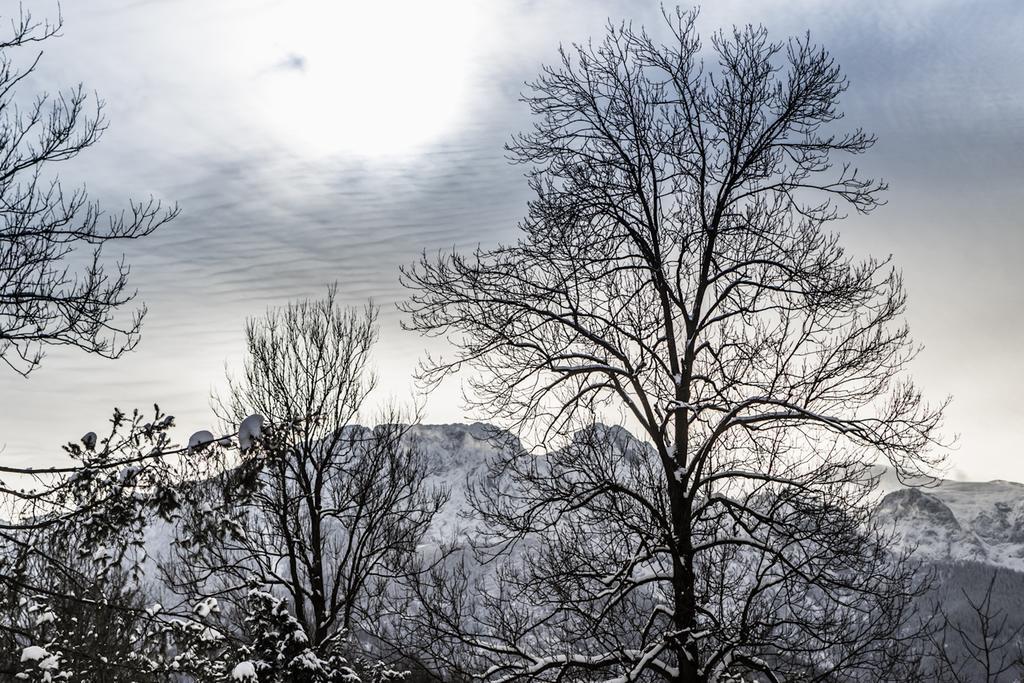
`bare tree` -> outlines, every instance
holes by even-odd
[[[888,262],[847,255],[831,226],[843,204],[866,214],[878,205],[885,184],[865,178],[838,156],[864,153],[875,140],[862,130],[840,131],[838,101],[848,84],[831,55],[805,37],[772,43],[764,28],[749,26],[715,34],[703,53],[695,28],[696,12],[667,16],[672,39],[664,45],[629,25],[610,26],[604,41],[563,50],[560,64],[545,69],[523,98],[537,118],[533,129],[507,146],[512,160],[527,165],[534,196],[516,244],[423,258],[404,273],[410,329],[451,340],[454,358],[426,363],[423,376],[429,382],[469,367],[469,404],[548,452],[525,451],[498,462],[490,480],[504,483],[474,495],[482,523],[480,553],[500,563],[493,584],[484,593],[437,585],[446,600],[420,617],[444,640],[461,643],[476,660],[476,674],[490,680],[662,679],[677,681],[828,679],[838,672],[853,680],[882,677],[890,641],[903,635],[915,589],[912,566],[889,555],[867,512],[871,463],[881,459],[903,476],[928,473],[939,457],[929,455],[943,411],[928,406],[903,371],[917,351],[901,318],[905,302],[901,277]],[[640,435],[646,448],[625,448],[593,423],[617,419]]]
[[[283,598],[314,649],[324,655],[342,646],[349,635],[374,629],[380,601],[386,600],[394,582],[410,572],[419,542],[448,495],[424,485],[425,463],[395,411],[386,411],[375,428],[360,427],[356,420],[365,415],[367,397],[377,381],[369,369],[371,349],[377,337],[376,310],[372,305],[361,311],[339,307],[334,287],[323,300],[295,302],[248,323],[246,331],[249,356],[242,379],[231,381],[230,396],[219,404],[223,417],[232,421],[254,412],[264,416],[272,423],[292,426],[278,442],[263,444],[268,456],[252,491],[241,501],[233,500],[227,488],[211,489],[219,509],[236,511],[236,533],[223,533],[217,541],[182,547],[181,559],[170,568],[171,579],[192,601],[215,596],[225,605],[244,602],[252,582]],[[201,529],[207,509],[192,508],[193,520],[183,523],[183,541]]]
[[[423,485],[424,463],[397,411],[385,412],[378,427],[366,428],[355,423],[375,382],[368,364],[376,332],[376,309],[348,310],[338,307],[334,288],[325,299],[276,309],[248,326],[250,358],[243,376],[220,407],[231,426],[220,439],[202,429],[184,447],[175,445],[168,436],[174,420],[158,411],[149,419],[116,411],[108,435],[89,434],[65,447],[72,463],[41,469],[0,466],[0,586],[0,634],[19,671],[33,676],[90,675],[104,667],[94,659],[100,632],[87,637],[92,624],[113,629],[106,664],[111,676],[145,677],[187,674],[198,680],[220,680],[238,670],[286,681],[301,669],[309,682],[351,680],[356,673],[380,681],[397,675],[385,667],[351,660],[349,635],[375,631],[378,609],[389,601],[398,581],[416,568],[417,545],[448,494]],[[117,591],[119,577],[139,583],[147,567],[146,538],[155,525],[157,538],[172,530],[178,536],[176,564],[164,565],[171,588],[187,599],[181,604],[141,606],[138,591]],[[34,625],[39,611],[55,613],[54,621]],[[156,585],[154,600],[167,603],[165,587]]]
[[[30,100],[17,91],[37,66],[42,53],[38,52],[19,69],[15,56],[58,34],[62,23],[37,22],[23,9],[12,19],[10,35],[0,39],[0,359],[18,374],[27,375],[40,364],[46,346],[72,346],[113,359],[137,345],[144,307],[124,321],[115,315],[136,296],[128,287],[128,267],[121,259],[109,270],[101,253],[105,244],[144,237],[177,215],[177,207],[165,211],[156,199],[131,203],[129,210],[107,216],[82,187],[68,191],[56,179],[52,165],[72,159],[99,141],[106,127],[102,101],[89,97],[82,86],[55,95],[41,94]]]

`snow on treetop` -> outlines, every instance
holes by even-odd
[[[59,667],[59,656],[48,653],[44,648],[34,645],[26,647],[22,651],[20,662],[37,662],[38,669],[45,672],[42,681],[49,681],[53,680],[50,672],[57,670]],[[18,677],[24,677],[20,673]]]
[[[207,446],[215,441],[214,435],[209,430],[200,430],[191,435],[188,445],[189,452],[200,451]]]
[[[48,672],[57,670],[59,667],[59,659],[57,655],[51,654],[37,664],[38,668],[43,671]],[[43,681],[47,681],[51,680],[49,672],[44,675]]]
[[[245,451],[250,450],[261,436],[264,419],[262,415],[256,414],[252,414],[245,418],[241,423],[239,427],[238,439],[240,450]]]
[[[192,611],[201,618],[205,618],[212,612],[219,612],[218,600],[214,597],[208,597],[195,605]]]
[[[243,681],[253,681],[257,680],[257,676],[255,666],[252,661],[242,661],[233,668],[231,672],[231,676],[232,680]]]
[[[49,656],[49,654],[44,648],[34,645],[33,646],[29,646],[23,649],[20,660],[21,662],[42,660]]]
[[[200,634],[200,640],[204,642],[216,642],[222,640],[224,636],[217,630],[208,626],[204,628]]]

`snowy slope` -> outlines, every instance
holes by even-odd
[[[974,482],[939,480],[938,485],[908,488],[889,471],[880,471],[875,519],[898,533],[896,549],[914,543],[921,559],[938,562],[967,560],[1024,572],[1024,484],[1004,481]],[[411,428],[409,436],[423,452],[428,465],[427,486],[443,486],[450,491],[450,501],[437,516],[426,540],[430,544],[451,539],[452,535],[471,530],[476,522],[465,496],[469,482],[486,485],[487,464],[505,450],[520,447],[514,438],[492,426],[478,423],[419,425]],[[173,530],[165,523],[158,521],[147,530],[146,546],[152,555],[161,556],[173,537]],[[633,441],[633,437],[622,429],[622,439]]]
[[[442,487],[450,492],[450,500],[435,518],[430,534],[434,538],[446,537],[473,521],[465,517],[470,508],[465,497],[469,482],[485,482],[487,464],[505,449],[518,448],[518,442],[509,434],[489,425],[477,422],[470,424],[440,424],[411,426],[405,438],[410,444],[421,450],[427,465],[426,487]],[[174,539],[174,526],[160,519],[153,519],[147,527],[145,544],[151,556],[161,556]]]
[[[893,527],[898,535],[897,549],[913,543],[920,559],[937,562],[971,561],[1024,572],[1024,484],[999,480],[987,482],[965,482],[949,480],[922,480],[910,488],[888,469],[879,473],[876,519]],[[451,490],[452,499],[436,520],[431,535],[438,538],[472,525],[469,507],[465,500],[465,488],[468,481],[482,482],[487,462],[498,455],[503,446],[494,436],[510,438],[489,425],[475,424],[424,425],[414,428],[413,433],[426,452],[433,484],[443,484]],[[622,429],[622,439],[633,441],[633,437]]]
[[[876,518],[894,528],[899,536],[901,545],[914,544],[921,559],[943,562],[967,560],[1024,571],[1024,484],[998,480],[987,482],[965,482],[942,480],[937,486],[926,488],[897,488],[883,497],[876,513]]]
[[[452,424],[418,425],[411,428],[408,436],[423,453],[427,464],[426,486],[442,486],[450,492],[450,500],[434,519],[428,540],[436,541],[449,540],[451,536],[465,530],[473,525],[470,506],[466,499],[467,488],[471,483],[486,485],[487,464],[507,449],[519,448],[518,441],[510,435],[490,425],[478,422],[470,424]]]

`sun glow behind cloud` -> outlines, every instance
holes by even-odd
[[[410,1],[381,3],[365,2],[314,2],[274,6],[259,17],[264,26],[254,34],[276,37],[272,44],[241,38],[247,44],[235,54],[266,66],[257,76],[253,103],[270,136],[306,155],[349,154],[367,158],[412,154],[455,130],[467,105],[482,15],[468,2],[429,3]]]
[[[237,368],[244,318],[295,297],[319,295],[325,283],[340,279],[353,299],[372,295],[385,304],[395,291],[396,269],[412,252],[506,240],[528,199],[519,168],[503,164],[501,144],[531,121],[516,95],[542,64],[556,61],[558,44],[602,35],[607,17],[660,27],[659,3],[616,0],[423,0],[417,3],[394,0],[93,0],[63,3],[64,36],[49,43],[28,94],[83,83],[106,99],[112,128],[96,148],[60,169],[69,185],[83,182],[108,209],[151,192],[182,203],[183,218],[161,234],[128,246],[134,286],[151,309],[140,349],[112,366],[83,354],[55,354],[27,384],[0,376],[0,435],[5,458],[60,457],[54,444],[98,427],[115,404],[127,409],[158,401],[191,428],[211,426],[205,396],[223,376],[225,358]],[[702,30],[763,21],[776,39],[806,31],[833,51],[853,83],[845,98],[848,122],[879,133],[878,147],[856,163],[893,184],[888,208],[842,226],[852,246],[878,254],[894,253],[908,280],[912,330],[926,347],[913,374],[934,399],[953,392],[948,431],[964,434],[962,450],[953,460],[973,477],[1024,479],[1024,460],[1019,456],[1024,409],[1015,398],[1024,379],[1019,350],[1024,331],[1024,294],[1017,258],[1024,250],[1024,230],[1020,230],[1024,107],[1022,80],[1024,15],[1013,1],[911,3],[720,0],[702,7]],[[400,394],[424,341],[387,328],[382,335],[382,387]],[[428,400],[428,421],[463,420],[460,401],[434,395]],[[25,0],[38,19],[54,17],[53,0]],[[949,310],[957,310],[965,322],[950,334]],[[54,440],[54,415],[61,415],[59,439]]]

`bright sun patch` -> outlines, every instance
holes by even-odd
[[[269,12],[264,19],[279,23],[279,39],[273,47],[275,62],[261,76],[256,106],[262,109],[273,136],[309,155],[352,154],[369,158],[415,153],[454,129],[465,107],[480,16],[466,3],[387,3],[319,3],[308,12],[289,7],[289,11]]]

